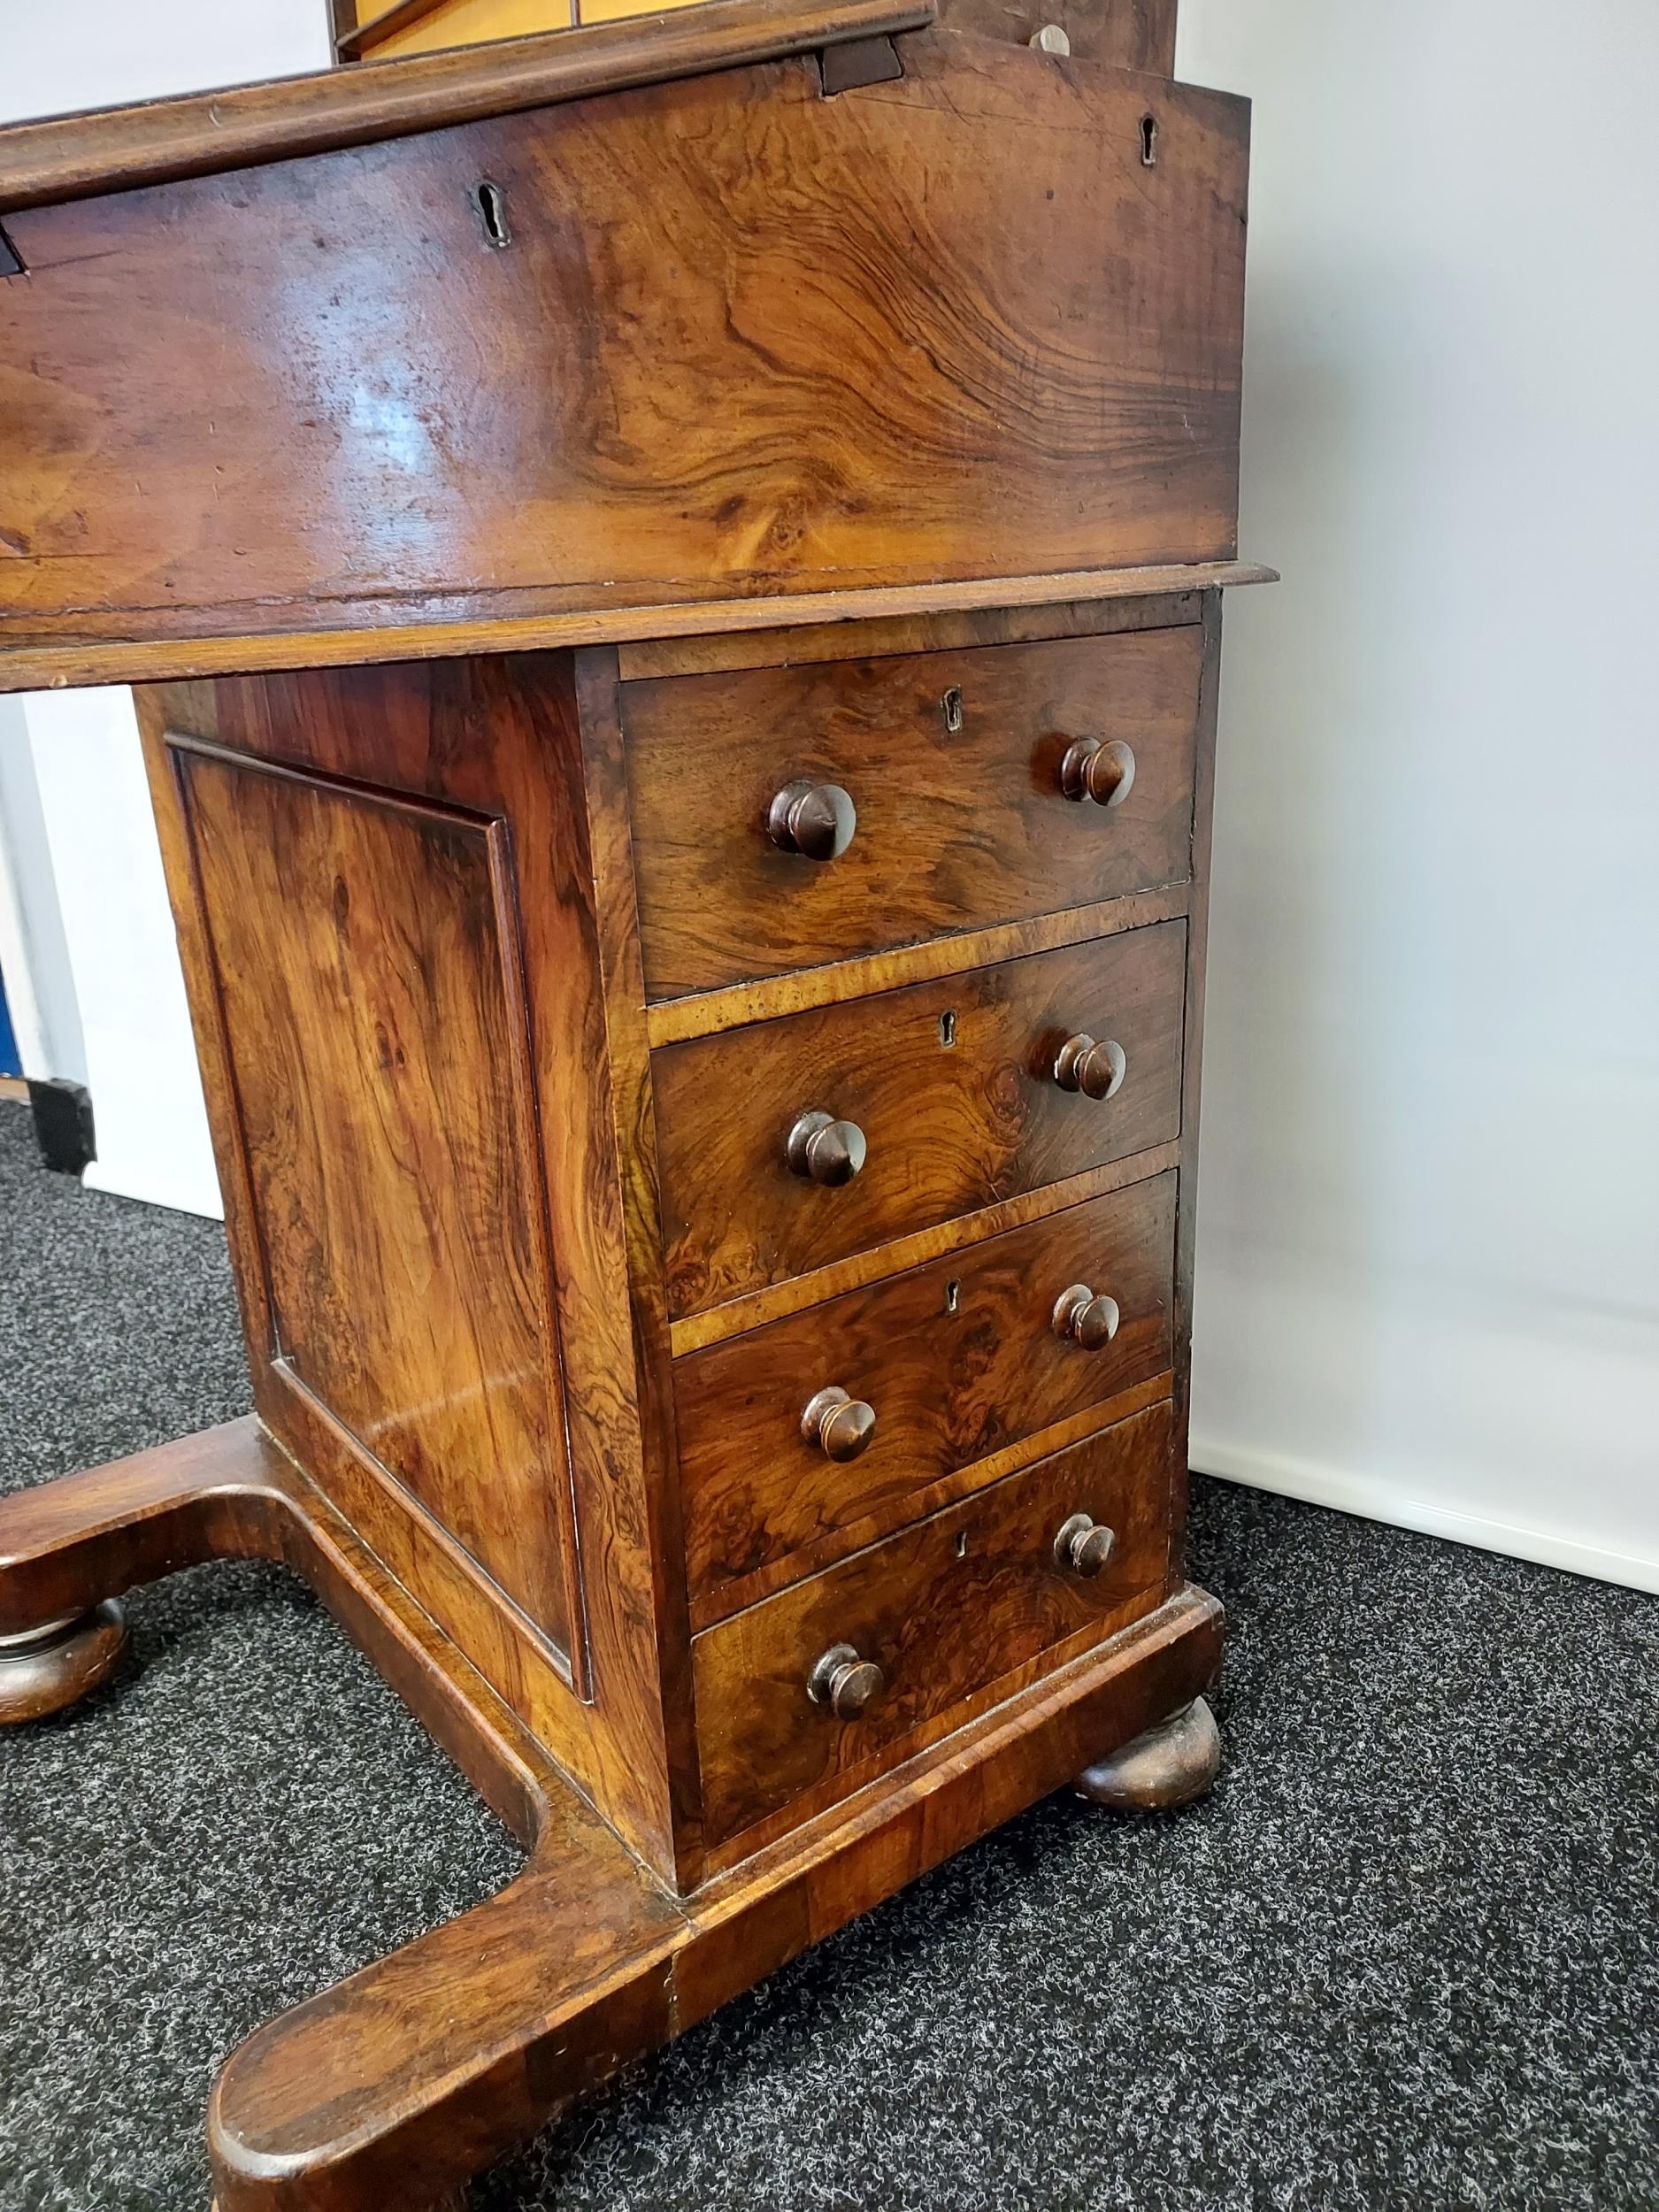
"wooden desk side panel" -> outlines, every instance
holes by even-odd
[[[695,1790],[668,1740],[690,1724],[670,1709],[687,1674],[683,1598],[660,1587],[658,1517],[625,1249],[602,930],[569,656],[523,656],[161,686],[140,695],[150,772],[193,1008],[260,1409],[267,1423],[637,1850],[666,1878],[683,1877],[696,1807],[671,1804],[671,1770]],[[575,1683],[527,1615],[556,1625],[513,1577],[514,1543],[546,1578],[560,1574]],[[440,1445],[423,1485],[396,1463],[403,1438],[365,1394],[370,1373]],[[540,1485],[505,1486],[491,1456],[522,1438],[542,1359]],[[423,1372],[439,1398],[461,1371],[486,1379],[468,1402],[419,1407],[414,1391]],[[329,976],[330,941],[361,916],[360,972]],[[433,1273],[427,1288],[391,1279],[414,1256]],[[341,1240],[354,1181],[365,1217]],[[375,1452],[405,1477],[388,1483]]]
[[[399,1480],[565,1654],[579,1678],[586,1663],[574,1588],[564,1393],[557,1360],[543,1356],[553,1325],[536,1135],[539,1114],[524,1025],[517,895],[504,826],[445,808],[411,805],[325,778],[289,774],[170,741],[225,1033],[272,1314],[272,1354]]]
[[[904,78],[826,99],[810,57],[704,76],[239,172],[19,213],[8,220],[28,274],[5,280],[0,326],[0,645],[109,633],[178,639],[349,624],[370,603],[395,623],[534,603],[539,611],[1230,558],[1234,549],[1248,106],[1233,97],[935,29],[903,37]],[[481,180],[499,187],[511,242],[493,246],[476,197]],[[1152,105],[1160,125],[1155,166],[1141,164],[1141,119]]]

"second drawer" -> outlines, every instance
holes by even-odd
[[[745,1601],[744,1580],[810,1546],[816,1565],[908,1515],[928,1486],[1168,1370],[1171,1356],[1176,1174],[1171,1171],[1031,1223],[678,1361],[674,1379],[689,1585],[695,1618],[714,1618]]]
[[[670,1313],[677,1319],[896,1238],[1170,1141],[1179,1133],[1187,924],[1179,919],[661,1048],[652,1056]]]

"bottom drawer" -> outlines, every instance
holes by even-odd
[[[1136,1600],[1162,1590],[1169,1565],[1171,1409],[1167,1401],[1045,1459],[710,1628],[693,1640],[693,1656],[706,1841],[717,1845],[819,1785],[857,1786],[863,1768],[888,1746],[1032,1662],[1065,1644],[1079,1650],[1133,1617]],[[1061,1556],[1056,1540],[1074,1516],[1075,1562]]]

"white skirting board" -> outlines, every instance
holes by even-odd
[[[1409,1494],[1392,1482],[1246,1446],[1232,1445],[1194,1432],[1188,1456],[1194,1471],[1376,1521],[1632,1588],[1659,1593],[1659,1559],[1605,1548],[1550,1528],[1514,1524],[1458,1510]]]

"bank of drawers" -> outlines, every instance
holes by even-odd
[[[1187,928],[1177,899],[1164,918],[1122,928],[1111,902],[1187,879],[1202,634],[1191,624],[1113,634],[663,678],[624,684],[623,713],[647,995],[656,1004],[791,976],[790,1010],[712,1015],[653,1052],[652,1071],[706,1836],[715,1847],[794,1805],[807,1810],[1158,1601],[1170,1571],[1171,1373],[1175,1365],[1176,1143],[1180,1131]],[[983,964],[912,981],[901,947],[989,930]],[[1031,950],[1006,926],[1079,913],[1062,941]],[[864,960],[851,984],[815,990],[812,971]]]

